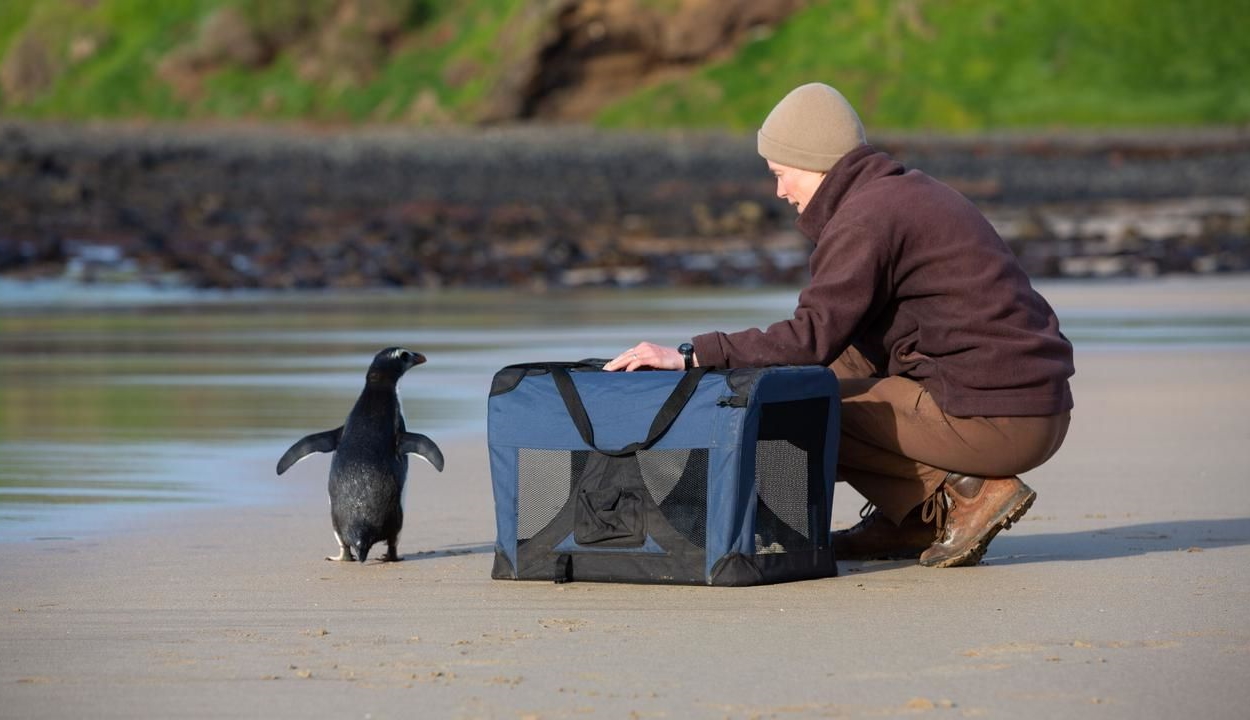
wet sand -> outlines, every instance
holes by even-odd
[[[1026,477],[1040,498],[1024,520],[996,540],[980,567],[937,570],[901,563],[842,563],[838,578],[756,589],[498,582],[489,579],[494,524],[484,437],[444,443],[448,469],[442,475],[414,462],[400,563],[337,564],[321,559],[336,551],[323,492],[328,458],[314,456],[276,480],[271,465],[240,461],[229,468],[240,479],[281,486],[281,501],[261,506],[182,510],[101,536],[0,545],[0,718],[135,717],[727,718],[894,717],[1243,718],[1250,693],[1250,476],[1245,461],[1250,435],[1250,349],[1240,346],[1078,346],[1077,407],[1067,443],[1055,459]],[[1245,281],[1205,286],[1059,286],[1049,296],[1056,306],[1116,303],[1132,308],[1247,309],[1250,299]],[[840,527],[854,522],[861,499],[839,484],[834,513]]]

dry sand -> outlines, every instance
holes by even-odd
[[[490,581],[494,525],[484,438],[446,444],[447,471],[440,476],[414,462],[402,563],[337,564],[321,559],[335,550],[323,490],[328,460],[316,456],[277,481],[269,463],[238,462],[232,471],[289,489],[281,505],[181,511],[103,536],[0,545],[0,718],[131,717],[732,718],[885,717],[1245,718],[1250,711],[1250,425],[1250,350],[1164,347],[1078,350],[1077,409],[1067,444],[1055,459],[1026,478],[1041,494],[1029,516],[993,544],[982,566],[937,571],[903,563],[843,563],[840,578],[746,589]],[[1244,283],[1145,296],[1077,285],[1051,294],[1056,305],[1098,303],[1247,307]],[[853,521],[861,499],[840,484],[834,514],[842,526]]]

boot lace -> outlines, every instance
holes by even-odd
[[[939,487],[931,496],[924,501],[921,512],[921,518],[924,523],[935,523],[935,538],[939,540],[944,538],[946,527],[946,521],[949,516],[949,500],[943,487]]]

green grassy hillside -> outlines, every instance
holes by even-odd
[[[642,87],[599,112],[596,124],[620,128],[719,127],[740,130],[755,127],[775,101],[796,84],[818,79],[840,87],[872,128],[947,130],[1238,124],[1250,123],[1250,43],[1245,40],[1249,0],[814,0],[778,28],[744,45],[733,56],[653,87]],[[484,0],[0,0],[0,115],[37,118],[296,119],[336,122],[396,122],[422,125],[473,122],[491,114],[492,95],[525,58],[532,58],[549,16],[538,1]],[[653,9],[677,4],[651,2]]]
[[[729,61],[703,68],[687,79],[643,90],[601,113],[600,123],[611,126],[703,126],[756,127],[773,103],[798,84],[816,79],[835,85],[854,103],[869,126],[905,129],[972,130],[995,128],[1241,124],[1250,120],[1250,0],[1020,0],[1016,2],[953,0],[946,2],[878,2],[874,0],[822,0],[795,15],[771,36],[749,45]]]
[[[242,118],[431,123],[473,121],[483,95],[507,66],[506,48],[500,48],[499,37],[533,30],[514,15],[524,5],[510,0],[476,0],[457,3],[444,0],[363,0],[354,4],[368,11],[345,18],[334,0],[0,0],[0,80],[24,67],[34,89],[18,96],[0,86],[0,111],[10,115],[44,118],[112,118],[138,116],[167,119]],[[37,88],[41,65],[53,76],[46,88]]]

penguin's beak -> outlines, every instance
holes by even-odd
[[[426,357],[420,353],[412,352],[412,358],[411,362],[412,366],[416,366],[422,364],[426,362]]]

